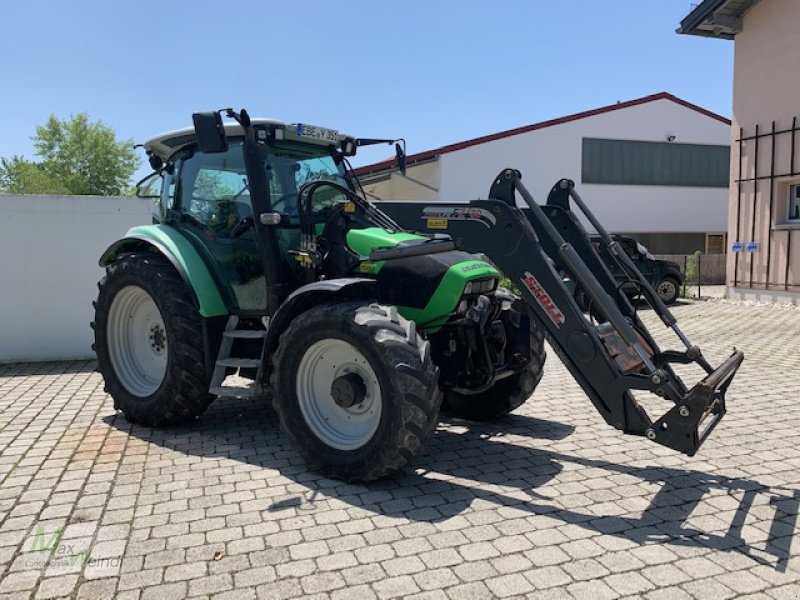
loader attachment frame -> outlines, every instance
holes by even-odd
[[[577,193],[571,180],[562,179],[552,188],[545,206],[539,206],[522,183],[519,171],[506,169],[493,181],[488,200],[475,200],[463,205],[436,204],[424,207],[422,221],[436,224],[439,233],[444,222],[457,248],[486,254],[519,288],[521,297],[550,341],[551,345],[607,423],[629,434],[638,435],[693,456],[726,412],[725,394],[744,357],[737,349],[716,370],[705,360],[699,348],[691,343],[678,326],[675,318],[628,256],[606,232]],[[661,350],[591,243],[586,231],[569,206],[572,200],[600,235],[610,254],[639,289],[667,327],[672,328],[685,350]],[[630,390],[646,390],[663,398],[674,405],[661,417],[653,421]],[[587,293],[591,307],[603,322],[596,324],[593,318],[585,316],[562,280],[562,274],[567,271]],[[671,367],[675,364],[697,363],[707,375],[689,389]],[[530,208],[527,216],[515,205],[518,193]]]

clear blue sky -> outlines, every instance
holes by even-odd
[[[0,156],[32,155],[31,134],[52,113],[62,118],[83,111],[113,127],[120,137],[141,141],[161,131],[189,125],[192,112],[228,106],[248,108],[251,114],[326,126],[364,137],[406,137],[409,153],[665,90],[728,117],[731,111],[733,45],[729,42],[677,35],[673,31],[692,7],[688,0],[505,0],[496,2],[465,0],[348,1],[326,2],[320,0],[119,2],[115,0],[5,2],[0,10]],[[356,166],[388,157],[390,149],[384,145],[356,158]]]

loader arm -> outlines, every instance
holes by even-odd
[[[719,367],[714,370],[680,330],[675,319],[632,262],[614,244],[579,197],[569,179],[557,182],[544,208],[535,203],[516,170],[506,169],[495,180],[488,199],[455,205],[431,204],[423,210],[422,219],[439,227],[444,223],[457,248],[486,254],[520,289],[521,297],[550,341],[551,345],[607,423],[629,434],[639,435],[692,456],[725,414],[725,393],[744,356],[737,350]],[[569,200],[574,200],[608,243],[610,252],[639,287],[665,324],[673,329],[687,349],[661,351],[591,244],[584,228],[570,209]],[[585,316],[563,283],[559,269],[569,272],[580,284],[605,322],[598,324]],[[662,417],[653,420],[637,402],[631,390],[648,391],[664,398],[672,406]],[[671,363],[697,363],[708,375],[689,389],[671,367]],[[517,192],[531,208],[527,217],[515,204]]]

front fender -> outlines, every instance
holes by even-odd
[[[100,257],[99,266],[105,267],[126,252],[154,249],[168,259],[184,281],[194,292],[199,313],[204,317],[211,317],[227,315],[229,311],[208,268],[197,251],[185,237],[174,228],[162,225],[136,226],[129,230],[125,237],[113,243]]]
[[[271,356],[277,348],[280,336],[289,325],[292,319],[299,316],[303,312],[335,296],[344,299],[366,299],[375,298],[375,280],[364,278],[340,278],[336,279],[323,280],[302,286],[289,295],[270,320],[265,342],[266,355]]]

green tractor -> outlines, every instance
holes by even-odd
[[[360,146],[377,140],[360,140],[328,129],[247,118],[246,113],[230,113],[236,120],[225,124],[213,115],[195,115],[196,127],[161,135],[143,144],[157,173],[139,189],[157,190],[160,224],[136,227],[104,253],[99,263],[107,269],[96,301],[95,348],[108,393],[130,421],[154,427],[198,417],[217,396],[269,396],[285,431],[306,460],[324,474],[350,480],[371,480],[396,469],[414,458],[434,431],[442,402],[460,416],[483,419],[501,416],[523,404],[539,382],[545,358],[544,337],[509,291],[497,286],[502,274],[482,257],[455,250],[450,241],[406,232],[359,195],[346,160]],[[225,385],[226,377],[235,372],[254,383],[248,387]]]
[[[638,283],[666,325],[674,329],[687,349],[661,351],[596,253],[580,223],[568,209],[569,196],[587,212],[568,179],[559,181],[544,209],[534,203],[516,171],[505,169],[492,184],[488,200],[424,207],[418,233],[406,231],[368,200],[347,161],[359,147],[379,143],[395,144],[400,169],[404,169],[404,149],[394,140],[360,139],[321,127],[250,118],[246,112],[229,110],[193,114],[194,127],[162,134],[143,144],[155,173],[139,186],[142,195],[157,196],[158,224],[133,228],[102,255],[100,265],[106,269],[95,305],[95,349],[108,392],[129,421],[153,427],[196,418],[217,396],[270,398],[283,429],[310,467],[329,477],[367,482],[397,470],[417,456],[436,428],[441,407],[469,419],[491,419],[510,413],[529,398],[543,375],[545,335],[608,424],[692,455],[725,413],[724,394],[743,357],[739,351],[714,370],[677,327],[675,320],[646,281]],[[675,405],[664,417],[652,422],[631,393],[632,389],[650,391]],[[593,300],[603,323],[587,319],[573,299],[574,288],[563,276],[571,272]],[[689,390],[669,366],[671,362],[697,363],[708,375]],[[637,282],[642,276],[606,234],[609,251]],[[516,206],[516,193],[530,205],[533,217],[525,217]],[[505,274],[519,287],[519,296],[498,284]]]

